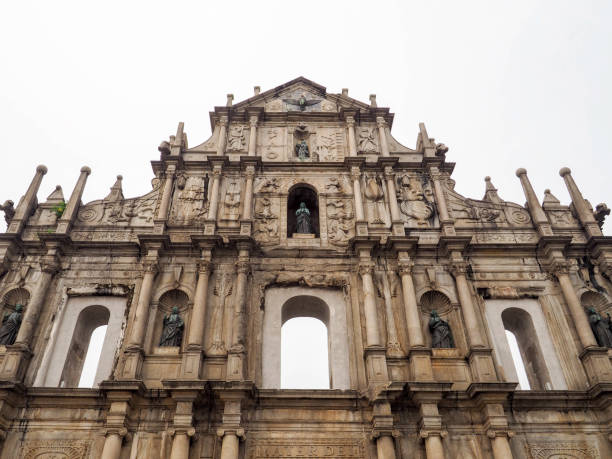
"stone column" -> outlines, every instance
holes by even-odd
[[[390,155],[389,150],[386,133],[386,122],[384,117],[376,117],[376,119],[379,135],[382,157],[387,157]]]
[[[564,179],[567,188],[578,217],[589,237],[598,236],[602,236],[601,230],[594,217],[592,212],[573,179],[571,175],[571,170],[565,166],[559,172],[560,176]]]
[[[351,167],[351,177],[353,181],[353,188],[355,203],[355,212],[357,221],[365,221],[363,203],[361,192],[360,181],[361,173],[358,167]]]
[[[119,459],[120,457],[123,439],[123,438],[127,433],[126,429],[118,431],[114,430],[109,431],[106,436],[101,457],[101,459]]]
[[[397,329],[393,312],[391,291],[389,277],[395,274],[387,271],[377,274],[377,279],[384,298],[387,330],[387,355],[390,357],[400,357],[403,355],[399,343],[397,335]]]
[[[372,276],[374,265],[372,262],[364,262],[362,261],[359,266],[359,271],[362,278],[364,298],[365,326],[366,326],[366,346],[377,346],[381,345],[380,334],[378,323],[378,317],[375,296],[374,286]]]
[[[48,171],[47,167],[43,165],[39,165],[36,169],[36,172],[23,198],[19,201],[15,210],[15,214],[12,219],[7,229],[6,233],[17,234],[21,233],[28,219],[31,214],[36,203],[36,196],[40,187],[43,177]]]
[[[402,290],[406,319],[409,343],[411,347],[425,347],[425,342],[424,337],[422,332],[420,316],[417,303],[414,285],[412,277],[412,262],[406,261],[400,261],[399,269],[402,285]]]
[[[171,450],[170,459],[189,459],[189,454],[190,440],[188,435],[184,432],[175,432]]]
[[[158,250],[150,250],[143,264],[143,278],[134,315],[132,321],[131,330],[125,352],[125,359],[121,377],[123,379],[136,379],[139,377],[144,353],[143,347],[146,328],[149,320],[150,303],[153,290],[154,279],[158,270]]]
[[[242,220],[250,220],[252,217],[252,210],[253,188],[253,183],[255,171],[253,166],[248,166],[245,172],[246,181],[245,184],[245,192],[243,210],[242,216]]]
[[[54,273],[58,270],[59,266],[55,260],[51,262],[42,262],[40,277],[37,282],[36,288],[29,303],[25,309],[23,320],[18,332],[16,339],[15,344],[21,344],[29,347],[35,330],[36,325],[39,321],[44,302],[47,297],[47,291],[53,277]]]
[[[249,139],[248,156],[256,156],[256,148],[257,132],[258,116],[250,116],[250,134]]]
[[[202,363],[204,332],[204,328],[206,317],[207,302],[209,279],[212,268],[211,258],[212,254],[211,249],[203,249],[198,270],[198,279],[196,285],[192,314],[187,335],[187,345],[183,357],[181,372],[181,378],[193,380],[200,378]]]
[[[219,127],[219,133],[217,145],[217,155],[222,157],[225,153],[226,140],[227,130],[228,119],[226,116],[222,116],[218,121]]]
[[[477,347],[485,347],[477,318],[475,306],[474,306],[470,289],[466,278],[467,264],[460,262],[454,262],[451,267],[451,272],[455,278],[458,296],[465,321],[470,348]]]
[[[384,172],[385,178],[387,182],[388,193],[389,197],[391,213],[392,219],[394,222],[401,221],[401,215],[397,200],[396,188],[395,187],[393,168],[389,166],[386,166]]]
[[[510,447],[507,435],[496,435],[494,432],[491,440],[494,459],[513,459],[513,456]]]
[[[438,168],[434,166],[431,166],[429,171],[434,187],[434,194],[439,214],[440,223],[444,234],[447,235],[454,235],[455,233],[453,220],[451,218],[447,207],[446,200],[441,182],[441,175]]]
[[[216,222],[217,215],[219,202],[219,192],[221,176],[221,172],[222,170],[220,165],[215,165],[213,168],[213,181],[211,189],[211,199],[208,216],[208,220]]]
[[[55,233],[58,234],[66,234],[70,229],[76,217],[77,212],[80,205],[82,196],[87,179],[91,172],[90,168],[86,166],[81,168],[81,172],[74,189],[63,213],[59,219]]]
[[[160,222],[164,222],[167,220],[173,191],[174,183],[174,177],[176,170],[176,164],[168,164],[166,168],[165,174],[165,178],[161,200],[159,208],[155,220]]]
[[[231,344],[228,355],[228,360],[227,379],[241,381],[244,377],[245,332],[246,326],[246,315],[247,293],[248,275],[250,271],[249,252],[249,243],[239,243],[239,249],[238,260],[236,264],[236,287],[233,317]]]
[[[523,189],[528,203],[528,209],[540,235],[545,236],[549,236],[553,234],[550,224],[533,189],[527,175],[525,168],[519,168],[516,172],[517,177],[519,177]]]
[[[346,120],[348,131],[349,156],[353,157],[357,156],[357,148],[355,130],[355,121],[353,116],[347,116]]]
[[[596,340],[589,324],[587,316],[573,287],[569,274],[568,265],[559,263],[553,268],[553,272],[558,280],[565,300],[569,308],[572,319],[577,331],[583,349],[590,346],[597,346]]]
[[[224,432],[223,436],[220,459],[238,459],[239,451],[239,441],[238,437],[235,433],[229,432]]]
[[[377,459],[396,459],[394,440],[391,435],[381,435],[376,439],[377,455]]]
[[[444,451],[441,439],[439,435],[428,434],[425,439],[425,443],[426,455],[427,459],[444,459],[445,457]]]

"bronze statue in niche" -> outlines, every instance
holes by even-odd
[[[310,221],[310,212],[305,203],[301,201],[300,206],[296,212],[296,217],[297,223],[296,232],[302,234],[312,234],[312,229]]]
[[[22,316],[23,306],[20,304],[16,304],[15,311],[5,316],[2,321],[2,325],[0,328],[0,344],[5,345],[11,345],[15,342],[22,320]]]
[[[174,346],[176,347],[181,346],[184,328],[184,321],[180,316],[178,307],[174,306],[172,310],[171,314],[165,316],[163,320],[163,328],[159,346]]]
[[[612,330],[610,318],[608,320],[604,320],[600,314],[592,307],[587,312],[590,325],[597,342],[599,346],[611,348],[612,346]]]
[[[439,317],[437,311],[433,310],[430,314],[429,329],[432,335],[432,348],[454,348],[455,346],[451,329],[449,323]]]

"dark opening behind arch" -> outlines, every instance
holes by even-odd
[[[290,237],[296,232],[296,217],[295,213],[301,202],[305,203],[310,212],[310,220],[313,232],[318,239],[319,235],[319,210],[317,193],[310,186],[303,184],[295,186],[290,190],[287,203],[287,236]]]

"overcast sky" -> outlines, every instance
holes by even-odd
[[[304,1],[142,2],[22,1],[0,3],[0,144],[1,152],[0,201],[20,199],[39,163],[50,167],[39,194],[40,202],[60,183],[68,199],[83,164],[93,168],[84,195],[84,202],[105,197],[117,174],[122,174],[126,198],[149,192],[152,175],[149,161],[160,158],[156,146],[176,131],[177,122],[184,121],[190,144],[197,145],[210,136],[209,112],[216,105],[225,105],[226,93],[235,93],[235,103],[251,96],[255,84],[264,91],[302,75],[337,93],[347,86],[350,96],[367,102],[370,93],[377,93],[379,106],[389,106],[396,115],[392,132],[396,139],[414,149],[419,122],[425,122],[430,135],[451,147],[446,159],[457,163],[454,175],[459,193],[479,199],[485,194],[483,177],[490,174],[503,199],[521,203],[526,202],[514,170],[525,167],[540,199],[547,187],[565,204],[569,198],[558,170],[567,165],[586,198],[594,205],[605,200],[612,206],[611,166],[612,122],[612,1],[369,1]],[[612,222],[603,229],[612,236]]]

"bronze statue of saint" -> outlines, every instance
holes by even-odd
[[[308,158],[310,156],[308,147],[304,139],[300,143],[296,144],[295,149],[296,154],[300,160],[304,160]]]
[[[178,307],[173,307],[170,315],[166,315],[163,320],[163,329],[160,341],[159,346],[181,346],[184,328],[184,322],[180,316],[179,313]]]
[[[432,335],[432,348],[454,348],[455,346],[452,332],[448,323],[439,317],[435,310],[430,313],[429,329]]]
[[[9,314],[5,315],[2,321],[2,325],[0,328],[0,344],[5,345],[11,345],[15,342],[22,320],[22,316],[23,306],[20,304],[16,304],[15,311]]]
[[[595,336],[597,342],[599,346],[608,348],[612,347],[612,331],[610,328],[610,324],[605,320],[601,316],[593,307],[588,309],[588,317],[591,328]]]
[[[305,203],[301,202],[299,207],[295,213],[297,218],[297,224],[296,233],[305,234],[312,234],[312,229],[310,219],[310,212]]]

